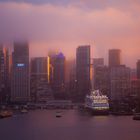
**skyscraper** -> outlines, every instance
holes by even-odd
[[[76,51],[76,71],[77,87],[77,95],[78,93],[77,97],[79,101],[84,101],[85,97],[85,95],[89,93],[90,89],[90,46],[88,45],[84,45],[86,46],[79,46]]]
[[[56,57],[57,53],[55,52],[49,52],[48,56],[49,60],[49,67],[48,65],[49,71],[49,82],[52,87],[53,87],[53,79],[54,75],[53,77],[54,71],[54,64]]]
[[[36,58],[32,58],[31,61],[31,73],[34,74],[38,74],[43,77],[46,78],[46,79],[49,83],[48,75],[48,71],[49,73],[48,68],[48,58],[46,57],[34,57]]]
[[[140,60],[138,60],[137,63],[137,80],[140,81]],[[140,85],[138,85],[138,99],[139,101],[138,106],[140,112]]]
[[[121,50],[117,49],[112,49],[110,50],[109,51],[109,67],[112,67],[121,65]]]
[[[54,80],[53,80],[55,85],[59,86],[63,86],[65,82],[65,57],[62,53],[58,53],[60,54],[56,55],[56,58],[54,62],[54,69],[53,73],[54,71],[53,76]]]
[[[10,91],[9,90],[10,87],[9,86],[9,56],[8,49],[3,47],[1,44],[0,49],[0,102],[3,102],[7,100],[7,97],[11,96],[9,94]]]
[[[48,66],[49,62],[49,58],[47,57],[36,57],[31,59],[31,84],[30,82],[31,88],[31,97],[32,101],[46,101],[50,99],[52,99],[52,92],[49,85],[49,67],[48,69],[49,65]]]
[[[12,55],[12,65],[11,82],[11,101],[16,102],[25,102],[29,101],[30,97],[30,81],[29,64],[29,47],[27,42],[15,42],[14,45],[14,51]]]
[[[77,92],[76,87],[77,89],[76,85],[77,87],[76,83],[77,85],[76,74],[76,63],[74,60],[71,64],[71,67],[69,68],[70,72],[69,73],[69,77],[68,90],[67,89],[70,99],[71,97],[71,100],[75,102],[76,100],[77,95],[76,97]]]
[[[58,98],[56,99],[61,98],[61,100],[64,96],[65,88],[65,55],[64,57],[63,53],[59,53],[57,54],[56,54],[50,57],[51,66],[50,75],[52,77],[50,77],[52,88],[54,92],[55,98]]]
[[[109,86],[110,88],[109,84],[110,86],[109,81],[109,69],[108,67],[104,65],[104,59],[102,58],[93,58],[93,66],[92,64],[93,68],[93,89],[98,90],[99,90],[104,94],[108,95],[109,98]]]
[[[138,60],[137,63],[137,79],[140,79],[140,60]]]
[[[93,66],[94,68],[98,66],[104,66],[104,58],[93,58]]]
[[[109,76],[109,68],[108,67],[103,65],[98,65],[100,66],[96,66],[94,69],[94,77],[93,75],[94,79],[93,77],[94,83],[93,89],[94,88],[95,90],[99,90],[104,94],[109,96],[107,97],[110,97],[109,92],[110,85]]]
[[[121,65],[117,67],[113,67],[111,70],[110,74],[111,90],[111,100],[113,101],[118,100],[122,100],[126,98],[130,93],[131,86],[130,73],[130,68],[129,68],[124,65]]]

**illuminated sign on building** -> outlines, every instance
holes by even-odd
[[[26,65],[22,63],[18,63],[17,66],[20,67],[24,67]]]

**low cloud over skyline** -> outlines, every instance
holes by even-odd
[[[107,58],[108,49],[113,48],[118,48],[122,50],[122,58],[123,62],[130,66],[135,67],[136,60],[140,58],[140,14],[139,16],[140,8],[140,2],[137,0],[125,0],[121,1],[101,0],[74,0],[63,0],[59,1],[53,0],[0,0],[0,42],[4,44],[4,43],[11,42],[15,40],[25,39],[29,40],[31,48],[31,55],[33,56],[46,55],[48,50],[56,49],[64,52],[68,58],[75,57],[75,50],[78,45],[83,45],[88,44],[92,45],[93,57],[103,57]]]

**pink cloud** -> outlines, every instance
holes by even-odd
[[[30,40],[31,48],[31,55],[46,55],[49,49],[57,49],[64,52],[68,58],[75,57],[75,49],[78,45],[85,44],[91,44],[93,48],[93,55],[97,57],[103,57],[107,58],[108,49],[113,48],[118,48],[122,49],[123,57],[123,62],[129,65],[134,67],[137,59],[140,58],[139,51],[140,53],[140,40],[139,42],[140,34],[140,17],[138,11],[138,6],[135,1],[131,7],[129,4],[130,11],[122,10],[123,8],[119,8],[111,6],[106,8],[100,9],[92,9],[88,10],[78,7],[80,6],[68,5],[67,7],[60,5],[44,4],[46,5],[33,5],[25,3],[20,4],[14,3],[0,3],[0,39],[3,43],[15,40],[16,39],[26,39]],[[127,61],[129,57],[132,61]]]

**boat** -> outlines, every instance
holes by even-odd
[[[28,110],[27,109],[23,109],[19,112],[24,113],[28,113]]]
[[[133,117],[133,120],[140,120],[140,113],[135,113]]]
[[[62,113],[59,111],[56,112],[56,117],[62,117]]]
[[[0,118],[5,118],[10,117],[14,114],[13,113],[12,111],[4,110],[0,112]]]
[[[102,94],[99,90],[92,90],[90,94],[88,95],[86,95],[85,102],[85,108],[91,112],[93,116],[94,115],[109,115],[109,100],[107,96]]]

